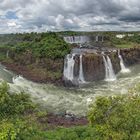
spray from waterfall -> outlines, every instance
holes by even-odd
[[[73,81],[74,77],[74,69],[75,59],[74,61],[75,54],[68,54],[66,57],[64,64],[64,71],[63,75],[64,73],[64,78],[68,80]]]
[[[124,63],[123,59],[120,53],[120,50],[118,50],[118,56],[120,60],[121,72],[122,73],[129,73],[130,71],[128,68],[127,69]]]
[[[103,56],[103,59],[105,67],[105,81],[115,81],[116,79],[116,75],[115,75],[111,61],[112,60],[108,57],[110,56],[105,56],[107,57]]]
[[[81,83],[85,83],[83,69],[83,57],[81,53],[80,58],[80,63],[79,76],[79,82]]]

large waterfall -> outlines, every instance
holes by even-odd
[[[130,71],[125,65],[124,62],[123,58],[121,55],[120,51],[112,49],[109,49],[103,48],[100,50],[93,49],[79,48],[74,48],[73,50],[72,48],[71,54],[67,55],[65,59],[64,65],[64,69],[63,73],[64,81],[66,86],[78,86],[81,84],[82,86],[89,84],[93,82],[100,81],[104,79],[106,80],[104,81],[115,81],[120,76],[116,74],[120,72],[123,73],[127,73],[127,75],[125,74],[126,77]],[[126,56],[126,62],[128,61]]]
[[[74,71],[75,59],[74,58],[76,54],[68,54],[66,57],[64,65],[64,73],[63,73],[64,75],[64,79],[67,80],[71,81],[72,83],[75,79],[76,80],[80,83],[85,83],[83,69],[83,57],[82,53],[79,57],[79,77],[75,78],[77,77],[74,77]]]
[[[116,80],[116,76],[114,72],[112,64],[110,59],[109,56],[105,56],[107,57],[103,56],[103,59],[105,67],[105,80],[108,81],[115,81]]]
[[[74,69],[75,59],[74,61],[75,54],[68,54],[66,57],[64,67],[64,78],[67,80],[73,81],[74,77]]]
[[[79,76],[79,82],[81,83],[85,83],[83,70],[83,64],[82,57],[84,56],[80,55],[80,63]]]
[[[123,59],[120,53],[120,50],[118,50],[118,56],[120,60],[121,73],[129,73],[130,71],[128,68],[127,69],[124,63]]]
[[[79,44],[89,42],[89,37],[85,36],[65,36],[64,39],[66,42],[71,44],[76,43],[81,43]]]

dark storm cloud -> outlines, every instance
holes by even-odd
[[[0,18],[1,24],[0,28],[1,32],[14,32],[35,31],[60,30],[92,30],[90,29],[99,30],[119,30],[123,28],[128,30],[135,27],[136,30],[139,30],[140,14],[139,16],[140,10],[140,1],[138,0],[81,0],[11,0],[0,0]],[[15,19],[6,15],[8,11],[14,14]]]

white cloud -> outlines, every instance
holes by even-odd
[[[138,30],[140,29],[139,25],[140,21],[140,0],[107,0],[109,1],[101,0],[0,0],[0,29],[3,33],[7,32],[11,32],[38,31],[38,32],[50,30],[123,30],[121,29],[130,30]],[[5,15],[9,11],[15,12],[18,19],[15,20],[11,19],[6,19]]]
[[[14,22],[9,22],[7,23],[8,27],[16,27],[18,25]]]

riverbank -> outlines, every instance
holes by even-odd
[[[62,86],[63,84],[62,77],[61,73],[57,75],[57,73],[55,76],[55,72],[53,73],[52,71],[52,74],[48,72],[47,74],[47,70],[44,68],[42,68],[36,65],[37,64],[32,64],[32,67],[31,67],[27,65],[21,65],[12,61],[7,61],[3,60],[5,61],[1,61],[1,64],[5,66],[7,70],[9,70],[15,73],[17,74],[15,75],[20,75],[27,79],[37,83],[44,83],[53,84],[57,86]]]
[[[64,115],[66,116],[60,115],[48,114],[45,119],[45,116],[44,118],[40,118],[39,121],[41,123],[46,123],[48,124],[48,128],[52,129],[58,127],[65,127],[67,128],[75,126],[83,126],[88,125],[89,122],[88,121],[86,117],[81,117],[79,118],[73,115]],[[47,119],[47,123],[46,121]]]

